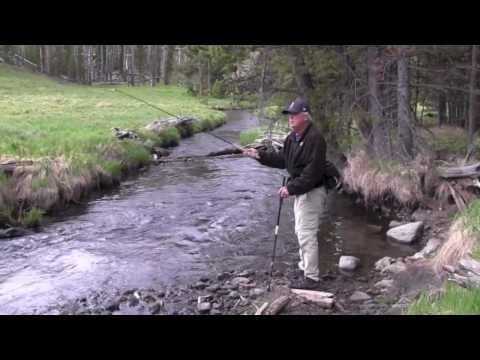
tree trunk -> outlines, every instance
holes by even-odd
[[[444,125],[446,121],[446,95],[444,91],[440,91],[438,95],[438,120],[438,124],[440,127]]]
[[[477,57],[478,45],[472,45],[471,70],[470,78],[469,95],[469,103],[468,126],[468,152],[471,152],[474,146],[475,123],[476,117],[476,94],[475,96],[477,77]]]
[[[409,86],[409,81],[408,58],[406,52],[406,46],[398,46],[399,57],[397,62],[398,80],[397,92],[398,100],[398,126],[400,145],[404,155],[409,159],[412,159],[414,154],[413,143],[413,126],[409,106],[410,101]]]
[[[164,64],[163,75],[164,83],[165,85],[169,85],[171,81],[171,78],[173,70],[173,66],[174,46],[172,45],[167,45],[169,46],[165,46],[164,51],[163,58],[164,56]]]
[[[368,146],[372,150],[372,144],[377,157],[381,158],[387,156],[385,149],[387,149],[387,136],[385,120],[383,118],[383,110],[380,101],[379,81],[381,68],[381,60],[377,46],[369,46],[367,50],[368,82],[368,88],[369,92],[368,101],[368,109],[372,124],[372,132]]]

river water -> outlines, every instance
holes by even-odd
[[[133,288],[153,288],[166,285],[188,283],[201,276],[228,270],[245,268],[263,271],[269,268],[278,203],[276,192],[281,183],[283,171],[262,166],[250,158],[211,159],[155,165],[142,174],[122,183],[120,187],[77,207],[71,208],[36,234],[0,242],[0,314],[41,314],[74,299],[86,296],[96,291],[113,292]],[[362,265],[357,274],[367,274],[375,261],[384,256],[407,256],[416,251],[412,247],[390,243],[378,229],[380,220],[356,206],[346,197],[332,193],[329,197],[329,213],[323,221],[319,235],[321,272],[335,271],[340,255],[352,255],[360,258]],[[277,251],[278,268],[293,267],[298,260],[298,247],[293,231],[293,198],[284,202],[281,219]],[[207,134],[201,133],[185,140],[172,151],[171,157],[207,154],[230,146]],[[227,112],[227,124],[215,130],[215,134],[236,142],[241,131],[258,125],[258,120],[248,113],[241,111]]]

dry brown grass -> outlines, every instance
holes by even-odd
[[[476,237],[471,230],[466,227],[465,224],[464,219],[460,218],[455,221],[449,229],[448,238],[437,254],[431,261],[433,267],[438,274],[441,271],[444,265],[454,265],[462,258],[469,254],[472,250],[476,242]]]
[[[362,194],[366,204],[383,203],[385,200],[394,198],[402,206],[412,207],[422,201],[423,196],[420,181],[418,177],[414,171],[401,170],[401,168],[395,169],[381,169],[370,161],[367,155],[364,151],[360,151],[355,154],[347,157],[348,161],[348,165],[344,171],[344,182],[351,191]]]
[[[72,202],[77,202],[95,188],[105,185],[112,184],[112,176],[99,166],[92,169],[85,169],[81,175],[74,175],[66,159],[61,157],[52,160],[46,159],[39,159],[30,166],[20,166],[15,169],[12,175],[0,185],[0,209],[5,213],[12,214],[12,217],[7,219],[5,215],[0,219],[0,223],[19,223],[24,213],[29,209],[35,208],[49,211],[56,207]]]

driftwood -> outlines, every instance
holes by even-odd
[[[466,205],[464,200],[463,199],[454,189],[449,183],[448,185],[449,189],[452,196],[459,211],[463,211],[466,209]]]
[[[316,303],[322,307],[329,308],[333,307],[334,301],[334,294],[326,292],[306,290],[294,289],[290,290],[295,294],[308,300]]]
[[[467,166],[455,167],[438,167],[437,170],[440,177],[446,179],[458,178],[467,177],[472,177],[472,176],[476,177],[480,176],[480,163],[475,164]]]
[[[273,301],[267,308],[264,312],[265,315],[275,315],[281,312],[284,308],[290,301],[290,297],[288,296],[283,295]]]
[[[261,307],[256,309],[255,315],[262,315],[265,310],[268,306],[269,303],[267,302],[265,302]]]

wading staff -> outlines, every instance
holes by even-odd
[[[156,109],[174,117],[180,120],[182,120],[182,118],[176,115],[166,111],[160,108],[137,97],[119,90],[117,89],[113,89],[114,92],[118,92],[126,96],[130,97],[139,101]],[[208,134],[220,140],[233,146],[238,149],[243,151],[243,147],[240,146],[221,137],[212,133],[208,132],[205,132]]]
[[[283,200],[283,199],[280,195],[279,203],[279,207],[278,211],[277,222],[275,227],[274,240],[272,259],[270,266],[269,282],[268,283],[267,290],[270,291],[271,289],[271,284],[273,273],[273,268],[275,260],[276,250],[277,241],[281,212]],[[287,177],[283,176],[282,185],[282,187],[284,187],[286,182],[286,178]]]

